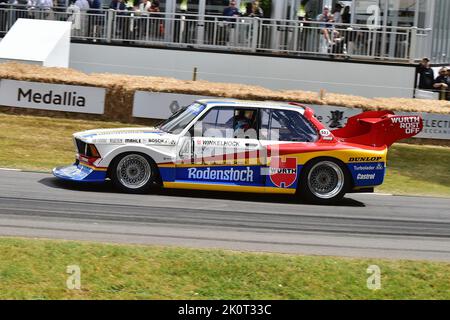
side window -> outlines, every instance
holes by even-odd
[[[233,109],[219,108],[213,108],[205,115],[201,121],[202,123],[202,137],[215,137],[219,138],[222,137],[226,137],[233,129],[233,120],[234,114]]]
[[[298,112],[289,110],[265,109],[266,112],[270,112],[269,120],[265,120],[264,112],[262,115],[262,130],[264,127],[264,121],[266,121],[270,127],[269,133],[267,135],[269,140],[284,141],[311,142],[317,140],[317,133],[313,126]]]
[[[201,121],[202,129],[202,137],[213,137],[218,138],[223,137],[232,138],[230,137],[239,138],[252,138],[257,139],[257,109],[233,108],[219,108],[212,108],[199,122]]]
[[[244,139],[257,139],[258,135],[257,133],[258,125],[257,115],[258,113],[256,109],[236,108],[234,111],[233,127],[234,131],[234,137]]]

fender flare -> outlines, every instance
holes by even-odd
[[[302,165],[302,169],[299,174],[298,177],[297,191],[298,193],[298,188],[301,187],[303,180],[302,180],[304,173],[304,167],[313,161],[322,160],[332,160],[338,163],[342,164],[342,165],[345,169],[344,175],[345,174],[349,179],[349,183],[350,189],[354,187],[355,183],[355,182],[349,168],[348,169],[348,164],[337,158],[332,156],[318,156],[320,157],[315,157],[311,159],[310,159]]]

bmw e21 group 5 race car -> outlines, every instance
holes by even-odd
[[[335,202],[349,192],[371,192],[375,186],[382,184],[385,175],[387,149],[396,141],[416,135],[423,127],[421,116],[399,116],[389,111],[368,111],[350,118],[345,127],[331,131],[326,128],[315,118],[312,109],[296,103],[258,102],[225,100],[200,100],[180,110],[157,127],[91,130],[73,134],[77,151],[76,160],[72,166],[54,168],[53,173],[58,178],[80,182],[103,182],[110,179],[115,187],[124,192],[144,193],[155,187],[225,191],[294,194],[309,202],[324,204]]]

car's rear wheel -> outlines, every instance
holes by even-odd
[[[326,158],[328,159],[316,159],[306,164],[302,171],[299,190],[299,194],[302,199],[312,203],[323,204],[330,204],[342,199],[348,189],[348,187],[350,180],[347,170],[342,163],[336,160]]]
[[[145,155],[137,153],[129,153],[117,157],[112,163],[110,167],[110,177],[115,187],[122,192],[133,193],[143,193],[148,192],[150,188],[154,185],[157,175],[157,168],[155,163]]]

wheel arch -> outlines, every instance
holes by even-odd
[[[149,162],[156,170],[155,175],[156,173],[155,179],[159,186],[162,186],[162,180],[160,172],[160,170],[157,163],[153,157],[146,152],[142,152],[142,150],[122,150],[122,152],[118,153],[115,154],[110,160],[107,169],[107,177],[110,178],[111,172],[113,168],[116,161],[125,156],[131,154],[137,154],[142,156],[148,160]]]
[[[121,145],[114,148],[104,155],[103,154],[99,166],[105,167],[109,167],[110,163],[119,155],[125,153],[132,153],[134,152],[143,154],[147,156],[157,163],[162,162],[163,156],[167,156],[154,148],[148,146],[138,145]]]
[[[340,164],[341,164],[344,169],[344,173],[349,180],[349,189],[350,189],[354,188],[355,184],[353,178],[353,177],[347,164],[340,159],[332,156],[318,156],[320,157],[315,157],[310,159],[304,164],[302,165],[302,169],[299,174],[298,178],[299,183],[297,185],[297,192],[299,191],[299,187],[300,189],[305,181],[306,181],[304,175],[306,171],[306,170],[303,169],[308,165],[314,162],[330,160],[331,160]]]

